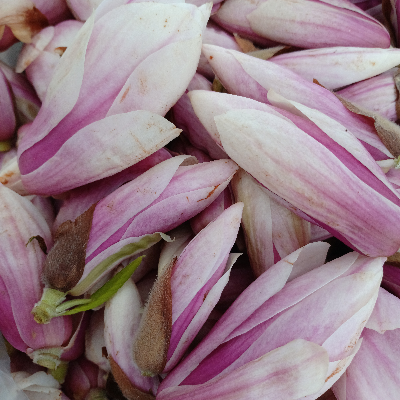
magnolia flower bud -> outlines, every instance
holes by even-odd
[[[147,2],[127,4],[107,10],[102,6],[88,19],[61,58],[54,72],[45,99],[37,117],[19,144],[19,164],[25,188],[36,194],[56,194],[114,174],[144,159],[176,137],[180,131],[172,124],[162,117],[181,96],[194,74],[197,66],[201,48],[201,36],[210,12],[210,4],[199,7],[182,3],[166,4]],[[98,62],[99,55],[108,59],[107,63]],[[113,4],[108,1],[105,6]]]
[[[209,334],[166,378],[160,386],[157,398],[163,399],[183,399],[196,398],[206,390],[210,398],[228,398],[239,376],[243,377],[240,390],[247,390],[247,398],[254,398],[262,392],[250,383],[255,376],[264,382],[277,374],[282,377],[277,381],[272,381],[270,385],[265,385],[263,391],[276,390],[285,383],[285,391],[273,398],[300,398],[315,399],[331,387],[348,366],[359,348],[359,336],[374,308],[382,275],[383,258],[369,258],[352,252],[323,266],[327,250],[326,243],[319,242],[310,244],[298,250],[271,267],[247,288],[217,322]],[[318,367],[303,360],[298,367],[291,366],[286,376],[279,363],[272,371],[260,367],[262,358],[272,356],[274,349],[282,351],[294,340],[306,339],[324,348],[326,358],[319,358]],[[291,390],[300,389],[290,381],[292,370],[312,368],[302,378],[302,388],[309,391],[292,394]],[[316,383],[313,368],[319,368],[322,378]]]
[[[45,255],[36,240],[29,242],[32,237],[39,235],[44,244],[50,247],[52,243],[51,233],[46,222],[36,207],[28,200],[18,195],[0,184],[2,233],[0,237],[0,251],[3,261],[0,268],[1,299],[0,303],[2,317],[0,323],[0,329],[9,343],[20,351],[32,353],[34,349],[43,353],[48,352],[43,348],[56,348],[61,346],[70,338],[72,331],[72,325],[70,317],[59,318],[46,325],[40,325],[36,323],[31,312],[34,305],[40,298],[43,287],[41,276]],[[57,364],[57,355],[51,356],[52,349],[48,349],[50,362]],[[41,355],[42,365],[51,365],[44,361],[45,355]]]
[[[134,359],[143,373],[150,376],[160,373],[169,371],[177,364],[196,335],[219,299],[221,293],[228,280],[231,265],[228,260],[230,250],[236,238],[240,222],[243,204],[239,203],[225,210],[222,214],[199,233],[186,247],[178,258],[173,258],[170,264],[161,271],[149,297],[135,341],[134,348]]]
[[[392,220],[396,214],[400,218],[400,197],[382,171],[359,141],[344,126],[322,113],[293,101],[287,100],[270,90],[268,94],[270,102],[281,108],[275,108],[247,99],[225,94],[200,91],[191,93],[192,102],[201,119],[213,136],[223,147],[230,157],[268,189],[276,200],[293,211],[301,217],[326,229],[348,245],[370,256],[390,256],[400,248],[399,233],[395,233],[399,225]],[[310,180],[310,170],[315,172]],[[360,198],[359,202],[355,203],[354,198]],[[365,190],[371,193],[361,195]],[[370,234],[376,228],[376,233]]]
[[[315,79],[323,86],[328,89],[334,90],[375,76],[387,71],[400,63],[400,49],[388,48],[390,49],[375,49],[351,47],[336,47],[332,48],[328,48],[305,50],[279,55],[272,58],[271,61],[281,66],[288,68],[307,80],[311,82]]]
[[[231,160],[220,160],[196,165],[180,166],[187,158],[189,163],[194,160],[187,156],[178,156],[158,164],[127,184],[123,185],[87,210],[73,221],[67,221],[60,225],[55,234],[55,242],[46,259],[43,278],[47,285],[40,302],[35,307],[34,313],[36,320],[46,324],[53,316],[63,315],[67,302],[62,305],[67,293],[74,296],[82,295],[103,279],[122,261],[140,253],[166,237],[162,232],[166,232],[194,216],[214,201],[226,187],[238,167]]]
[[[286,98],[303,104],[308,107],[318,110],[337,121],[344,126],[358,138],[373,156],[377,160],[386,159],[393,156],[379,138],[369,118],[353,113],[347,109],[333,93],[318,85],[308,81],[286,68],[269,61],[261,60],[242,53],[220,48],[215,46],[204,45],[203,50],[207,56],[212,67],[226,89],[229,93],[250,98],[268,104],[268,91],[272,89]]]
[[[266,47],[270,47],[271,41],[303,48],[314,48],[340,46],[369,47],[389,48],[390,44],[390,37],[383,25],[356,6],[345,0],[332,2],[301,0],[294,3],[288,0],[265,0],[255,3],[249,0],[227,0],[213,19],[224,28],[232,32],[236,32]]]
[[[105,340],[112,373],[115,380],[119,385],[123,393],[132,393],[136,392],[140,394],[156,393],[158,386],[158,378],[144,377],[133,358],[133,345],[138,332],[140,321],[142,317],[142,305],[139,293],[133,281],[128,280],[113,298],[106,304],[104,316],[105,328]]]

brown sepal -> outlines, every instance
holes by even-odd
[[[293,51],[294,48],[290,46],[280,45],[282,46],[278,46],[270,48],[252,51],[248,52],[247,54],[260,59],[264,60],[268,60],[273,57]]]
[[[395,105],[396,109],[397,119],[400,119],[400,69],[398,68],[396,73],[394,76],[394,80],[397,94],[396,103]]]
[[[63,55],[67,48],[68,47],[58,47],[54,49],[54,52],[61,56]]]
[[[233,33],[234,37],[238,45],[242,51],[242,52],[246,53],[258,50],[258,49],[253,43],[253,42],[247,39],[240,37],[237,33]]]
[[[396,158],[400,156],[400,126],[375,113],[369,111],[359,107],[348,101],[336,94],[338,98],[347,109],[359,115],[369,118],[374,125],[377,133],[382,142],[393,156]]]
[[[391,15],[392,11],[396,12],[393,8],[391,2],[391,0],[382,0],[382,8],[383,20],[383,24],[388,31],[390,35],[391,41],[391,45],[396,48],[397,37],[396,39],[397,33],[392,25],[391,20]]]
[[[131,382],[124,372],[119,366],[115,360],[109,355],[109,360],[113,377],[124,397],[129,400],[153,400],[156,398],[150,393],[144,392],[131,383]]]
[[[398,251],[391,256],[387,258],[387,263],[391,265],[395,266],[399,268],[400,266],[400,254]]]
[[[96,205],[95,203],[86,211],[78,217],[73,222],[69,220],[61,224],[57,230],[55,236],[55,242],[46,259],[43,278],[46,285],[51,288],[66,292],[73,288],[79,281],[84,271],[86,255],[86,247],[88,242],[92,224],[93,215]]]
[[[317,79],[313,78],[313,83],[318,85],[324,88],[325,89],[326,89]]]
[[[224,93],[228,93],[226,89],[222,84],[220,80],[216,77],[214,78],[212,85],[212,91],[217,92]]]
[[[151,376],[162,373],[166,364],[172,329],[172,308],[171,277],[173,268],[176,262],[176,258],[174,258],[169,265],[163,271],[153,286],[147,302],[133,348],[133,355],[136,362],[143,374]]]

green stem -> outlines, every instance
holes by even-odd
[[[49,371],[52,376],[61,384],[63,384],[68,371],[68,366],[69,366],[68,362],[61,361],[59,365],[58,365],[56,369],[50,369]]]
[[[400,156],[398,156],[398,157],[394,159],[394,167],[395,169],[399,169],[400,167]]]
[[[54,289],[45,288],[41,300],[37,303],[36,303],[32,311],[32,313],[36,322],[42,324],[46,324],[50,322],[53,317],[59,316],[59,313],[57,311],[57,307],[64,301],[66,297],[65,293],[59,291]]]
[[[93,388],[95,389],[91,389],[89,393],[86,397],[85,400],[108,400],[105,390],[98,388]]]
[[[61,361],[60,358],[64,348],[58,347],[55,348],[48,348],[38,349],[29,354],[30,357],[33,361],[35,363],[51,370],[55,370],[65,362]]]
[[[68,301],[67,301],[63,303],[56,307],[56,312],[61,315],[62,314],[68,309],[78,305],[81,305],[86,304],[91,302],[91,300],[89,299],[76,299]]]

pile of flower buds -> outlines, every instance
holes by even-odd
[[[400,130],[400,48],[400,1],[363,0],[154,0],[0,0],[0,59],[9,61],[0,63],[0,400],[300,400],[396,400],[400,392]]]

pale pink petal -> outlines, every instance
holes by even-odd
[[[286,282],[292,270],[292,265],[297,260],[300,250],[279,262],[264,273],[254,282],[251,289],[246,289],[238,298],[216,324],[210,333],[189,356],[184,359],[163,381],[160,386],[160,391],[168,387],[179,385],[198,365],[205,356],[210,353],[220,345],[232,331],[244,321],[267,300],[282,289]]]
[[[254,32],[261,36],[277,42],[305,48],[313,48],[337,46],[377,47],[388,48],[390,44],[389,34],[380,23],[347,1],[313,1],[301,0],[294,3],[287,0],[265,0],[247,16],[250,25]]]
[[[184,92],[188,84],[195,73],[200,55],[201,45],[201,36],[199,36],[188,40],[176,42],[165,46],[145,59],[134,71],[129,77],[111,107],[108,111],[107,116],[136,110],[144,109],[158,114],[164,116],[167,112],[178,100]]]
[[[178,156],[165,161],[155,166],[138,177],[126,185],[123,185],[98,203],[94,212],[91,232],[86,250],[87,258],[108,238],[121,227],[131,218],[147,207],[161,195],[169,183],[179,167],[189,156]],[[117,214],[114,210],[118,210]]]
[[[369,400],[396,399],[398,395],[398,390],[400,383],[400,378],[398,372],[398,366],[400,355],[398,343],[400,339],[400,329],[388,331],[383,334],[378,333],[373,330],[366,329],[363,334],[363,342],[359,351],[345,373],[332,388],[338,400]]]
[[[272,89],[284,97],[320,111],[339,122],[347,128],[367,147],[376,160],[383,159],[392,156],[379,139],[373,126],[368,119],[350,112],[333,93],[318,85],[307,81],[288,69],[277,65],[270,61],[264,61],[236,51],[209,45],[203,45],[203,51],[207,56],[212,67],[224,86],[230,93],[254,99],[259,101],[268,103],[267,92]]]
[[[382,186],[391,200],[385,197],[360,180],[348,169],[324,146],[287,121],[272,114],[253,110],[234,110],[215,118],[224,148],[228,155],[266,187],[316,220],[321,221],[325,226],[330,226],[362,253],[372,256],[391,256],[400,246],[400,242],[394,238],[400,237],[396,232],[398,224],[393,222],[394,215],[400,216],[397,205],[398,197],[390,190],[390,186]],[[354,198],[363,199],[363,202],[354,203]],[[303,156],[310,153],[312,148],[313,158]]]
[[[174,324],[197,293],[201,289],[220,267],[221,263],[226,263],[227,256],[236,238],[238,229],[241,219],[243,204],[237,203],[226,210],[214,221],[203,230],[192,240],[179,257],[174,267],[171,277],[171,286],[173,306],[172,311],[172,324]],[[186,274],[190,265],[190,279],[191,285],[188,284]]]
[[[384,289],[380,287],[378,298],[374,309],[371,316],[368,321],[366,325],[367,329],[372,329],[382,334],[389,330],[400,329],[400,299],[388,292]]]
[[[400,50],[392,48],[388,49],[368,49],[353,47],[334,47],[332,48],[305,50],[276,56],[271,59],[272,62],[290,69],[311,82],[315,79],[322,85],[328,89],[337,89],[375,76],[387,71],[400,63]]]
[[[229,374],[225,374],[201,385],[173,387],[159,392],[157,397],[161,400],[182,400],[186,399],[199,400],[206,398],[217,398],[223,400],[239,400],[244,398],[254,400],[261,398],[278,400],[295,399],[318,391],[323,385],[328,368],[327,352],[313,343],[300,340],[295,340],[287,345],[270,352]]]
[[[332,385],[343,375],[350,364],[353,360],[359,349],[362,343],[362,339],[357,342],[357,343],[350,356],[338,361],[329,362],[329,369],[328,367],[327,377],[323,386],[318,392],[308,396],[301,399],[303,400],[313,400],[317,399],[333,386]],[[334,398],[329,400],[335,400]]]
[[[152,390],[155,394],[158,384],[158,378],[143,377],[133,358],[133,345],[136,332],[137,333],[142,315],[142,305],[139,293],[136,287],[132,281],[128,280],[124,285],[106,304],[104,315],[105,325],[105,338],[108,355],[116,362],[130,380],[132,384],[146,392]]]
[[[398,94],[395,84],[394,75],[398,73],[398,68],[394,68],[385,73],[358,83],[351,85],[337,92],[341,96],[345,99],[351,102],[369,110],[380,114],[389,120],[396,121],[399,117],[396,110],[396,102]]]
[[[161,148],[174,138],[178,136],[180,131],[170,122],[156,114],[145,111],[134,111],[127,113],[114,115],[95,122],[83,128],[62,145],[55,156],[41,166],[28,174],[22,175],[22,181],[25,187],[33,193],[46,195],[59,193],[114,174],[144,159]],[[118,129],[118,135],[114,134]]]

